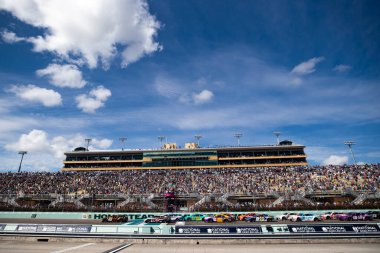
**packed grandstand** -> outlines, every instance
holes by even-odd
[[[147,169],[116,171],[60,172],[42,172],[0,173],[1,210],[56,210],[75,211],[79,210],[126,211],[216,211],[285,210],[300,209],[375,208],[380,208],[380,194],[379,190],[380,177],[379,164],[375,165],[278,167],[203,169],[151,170]]]

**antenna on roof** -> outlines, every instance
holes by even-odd
[[[240,138],[244,135],[241,133],[236,133],[235,132],[234,137],[237,138],[237,145],[240,146]]]
[[[344,144],[347,145],[351,152],[355,166],[357,164],[354,154],[353,150],[352,149],[352,145],[354,145],[357,143],[353,141],[345,141]]]
[[[164,147],[163,146],[162,141],[163,143],[164,138],[166,141],[166,137],[164,136],[158,136],[158,140],[160,141],[160,148]]]
[[[198,149],[200,144],[199,139],[203,137],[204,136],[199,135],[195,135],[195,139],[197,139],[197,148],[198,146]]]
[[[278,146],[279,144],[280,140],[279,142],[279,137],[281,133],[282,132],[274,132],[272,133],[276,136],[277,144]]]
[[[122,144],[122,149],[120,150],[124,151],[124,142],[128,139],[125,137],[120,137],[119,139]]]
[[[89,145],[92,140],[91,138],[87,138],[85,139],[86,145],[86,150],[89,151]]]

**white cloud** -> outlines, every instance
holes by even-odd
[[[348,71],[351,70],[352,67],[348,65],[339,64],[341,65],[336,65],[333,69],[333,71],[340,73],[343,73]]]
[[[348,164],[348,156],[343,156],[331,155],[321,163],[323,164],[321,165],[341,165]]]
[[[315,65],[324,60],[324,57],[315,57],[308,60],[297,65],[293,68],[291,72],[292,74],[303,75],[311,74],[311,73],[315,72],[316,68],[315,70]]]
[[[36,129],[34,129],[26,134],[22,134],[19,138],[17,142],[11,143],[5,145],[5,150],[18,152],[16,151],[24,150],[31,154],[28,156],[39,155],[44,155],[48,157],[52,155],[56,158],[60,159],[64,159],[64,152],[70,151],[79,146],[83,146],[85,137],[81,134],[77,134],[74,136],[68,138],[63,136],[57,136],[50,139],[45,131]],[[93,138],[91,144],[91,149],[104,149],[109,148],[112,144],[112,140],[106,139],[99,139]]]
[[[41,88],[34,85],[28,84],[30,85],[22,86],[24,85],[17,86],[15,85],[10,88],[9,91],[15,94],[22,99],[28,101],[33,102],[40,103],[47,107],[51,107],[60,105],[62,104],[62,100],[61,95],[57,92],[53,90],[49,89]]]
[[[211,101],[214,96],[213,92],[212,92],[208,90],[204,90],[199,93],[194,93],[192,96],[193,100],[195,104],[201,104],[206,103],[210,101]]]
[[[83,111],[83,112],[90,113],[95,113],[96,110],[104,106],[104,104],[111,95],[111,90],[107,89],[102,86],[98,86],[97,88],[91,90],[89,94],[83,94],[79,95],[76,97],[77,107]]]
[[[111,59],[120,54],[122,60],[122,67],[135,62],[145,55],[150,54],[162,48],[154,39],[160,26],[159,22],[149,12],[146,0],[100,0],[96,1],[90,0],[68,0],[64,1],[58,0],[32,0],[0,0],[0,9],[8,11],[22,21],[36,27],[45,29],[45,33],[34,37],[20,38],[12,32],[3,33],[3,38],[9,42],[16,42],[22,40],[28,41],[34,45],[34,51],[38,52],[49,51],[61,58],[73,63],[85,63],[91,68],[95,68],[99,62],[107,69]]]
[[[0,33],[1,36],[3,41],[7,43],[14,43],[22,41],[24,41],[24,38],[18,37],[14,32],[10,32],[5,30]]]
[[[30,152],[39,152],[44,151],[49,148],[48,140],[47,137],[47,133],[41,130],[39,130],[33,129],[32,131],[27,134],[22,134],[19,139],[18,142],[9,144],[8,144],[4,147],[8,150],[16,151],[23,150]]]
[[[49,66],[44,69],[37,70],[36,72],[38,76],[48,76],[49,78],[49,82],[53,85],[60,87],[77,88],[81,88],[85,86],[87,81],[83,80],[81,71],[74,65],[69,64],[65,65],[51,64]]]

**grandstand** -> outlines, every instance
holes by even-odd
[[[380,208],[380,195],[379,186],[380,180],[379,165],[341,166],[308,166],[303,146],[294,144],[290,141],[281,141],[278,145],[266,146],[250,146],[199,148],[196,143],[188,143],[182,148],[173,143],[163,145],[162,149],[150,150],[90,151],[85,148],[77,148],[71,152],[67,152],[62,171],[57,173],[43,172],[0,173],[0,210],[42,210],[138,212],[234,211],[269,210],[363,208]]]
[[[307,166],[306,156],[302,145],[295,145],[290,141],[283,141],[278,144],[280,145],[256,146],[219,147],[209,148],[199,148],[196,143],[186,143],[184,148],[177,147],[176,143],[168,143],[163,145],[162,149],[152,150],[132,150],[110,151],[89,151],[85,148],[78,148],[71,152],[65,153],[66,157],[62,171],[121,170],[132,170],[147,169],[151,170],[188,169],[206,169],[239,168],[274,167]]]
[[[227,168],[197,169],[178,169],[174,170],[141,168],[135,170],[87,171],[67,171],[54,173],[42,172],[0,173],[0,206],[0,210],[99,211],[127,212],[202,211],[228,211],[319,209],[380,208],[380,196],[379,185],[380,181],[379,164],[375,165],[345,166],[303,166]]]

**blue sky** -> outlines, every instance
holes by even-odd
[[[355,141],[354,151],[359,163],[378,163],[380,159],[380,102],[378,98],[380,94],[380,5],[378,1],[181,1],[175,0],[153,1],[132,0],[128,1],[79,1],[18,1],[0,0],[0,154],[2,171],[17,170],[20,157],[18,150],[28,150],[23,166],[24,170],[58,170],[62,167],[63,152],[84,145],[84,138],[92,138],[91,149],[121,149],[119,137],[127,137],[125,148],[159,148],[158,136],[166,136],[169,142],[175,142],[179,145],[193,141],[196,134],[202,135],[200,146],[237,145],[233,133],[242,132],[241,145],[266,145],[276,143],[272,131],[281,131],[280,139],[288,139],[306,146],[309,164],[334,164],[353,163],[344,141],[349,140]]]

